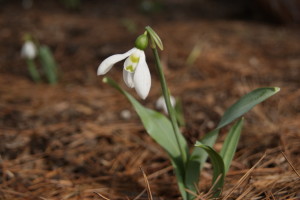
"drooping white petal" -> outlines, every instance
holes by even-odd
[[[97,71],[97,75],[101,75],[105,74],[112,68],[114,64],[122,60],[123,60],[130,55],[135,51],[136,51],[136,48],[132,48],[132,49],[123,54],[116,54],[109,57],[104,60],[99,66]]]
[[[148,95],[150,90],[151,84],[151,77],[149,69],[147,65],[144,52],[142,51],[141,53],[139,62],[135,70],[133,79],[134,83],[135,89],[138,95],[143,99],[145,99]]]
[[[28,59],[33,59],[35,58],[37,54],[37,50],[35,44],[31,41],[26,41],[23,46],[21,50],[21,56]]]
[[[133,79],[134,73],[128,72],[130,71],[125,70],[125,68],[123,68],[123,79],[127,86],[131,88],[134,88],[134,84]]]
[[[164,97],[162,96],[160,96],[158,100],[156,102],[156,108],[158,109],[162,109],[167,115],[168,113],[168,112]],[[172,96],[170,96],[170,101],[172,106],[175,107],[176,103],[176,101],[174,97]]]

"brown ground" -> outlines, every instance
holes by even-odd
[[[180,199],[171,165],[164,151],[146,134],[138,118],[125,98],[108,86],[101,82],[102,77],[96,77],[96,70],[101,60],[114,53],[121,53],[132,47],[132,43],[137,35],[143,33],[143,26],[150,25],[160,34],[166,49],[160,54],[166,67],[165,71],[172,94],[182,99],[187,125],[182,131],[191,145],[215,126],[224,110],[240,97],[255,88],[265,86],[275,86],[282,87],[280,93],[256,107],[246,117],[246,122],[235,158],[226,180],[223,197],[233,191],[229,199],[300,199],[300,179],[280,151],[284,151],[287,158],[299,173],[300,157],[300,32],[298,28],[268,25],[256,22],[211,20],[179,16],[179,17],[160,15],[148,16],[142,15],[129,8],[122,10],[122,6],[98,5],[89,4],[79,12],[68,12],[57,5],[44,3],[26,11],[18,4],[8,4],[0,8],[0,72],[0,200],[67,199],[102,199],[94,193],[99,193],[111,199],[133,199],[145,189],[144,179],[139,167],[142,167],[148,176],[153,196],[158,199]],[[27,32],[34,34],[41,42],[51,47],[63,74],[60,83],[54,86],[46,84],[34,84],[28,77],[25,62],[18,56],[22,45],[22,35]],[[154,102],[160,95],[159,83],[154,69],[154,61],[150,51],[146,51],[147,60],[152,72],[153,85],[149,96],[143,104],[154,108]],[[208,164],[203,171],[199,188],[202,193],[209,191],[212,165]],[[186,64],[187,57],[197,43],[202,51],[196,62],[191,65]],[[237,183],[262,156],[266,151],[266,156],[238,188]],[[124,25],[124,16],[138,26],[136,33],[129,32]],[[121,67],[114,69],[108,74],[124,86],[121,76]],[[132,117],[124,120],[119,113],[125,109],[131,111]],[[225,129],[215,148],[219,150],[226,132]],[[146,192],[138,199],[147,199]]]

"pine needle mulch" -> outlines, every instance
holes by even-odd
[[[56,14],[55,19],[64,18],[65,21],[51,20],[49,14],[45,13],[37,23],[35,29],[43,42],[56,47],[55,55],[62,68],[63,76],[59,85],[34,84],[25,76],[24,63],[18,58],[19,54],[9,49],[11,59],[0,60],[2,66],[0,77],[0,200],[46,200],[109,199],[180,199],[171,165],[162,149],[145,132],[138,118],[125,98],[108,86],[101,83],[101,78],[94,75],[99,61],[112,53],[119,53],[115,39],[119,37],[121,48],[129,46],[128,40],[123,40],[124,27],[120,26],[117,19],[110,19],[108,24],[104,19],[86,18],[70,14]],[[262,199],[266,200],[289,199],[300,199],[300,95],[299,68],[300,64],[299,29],[274,27],[254,23],[214,21],[159,22],[154,28],[162,35],[166,50],[162,54],[162,58],[172,94],[182,100],[186,122],[186,126],[182,130],[190,145],[214,127],[227,107],[244,94],[257,87],[268,86],[280,86],[282,92],[256,107],[246,117],[246,121],[242,136],[231,168],[226,178],[226,183],[221,199]],[[201,176],[198,199],[207,199],[211,183],[211,166],[208,162]],[[154,109],[154,101],[159,97],[159,87],[155,71],[151,69],[153,73],[153,85],[149,98],[142,103]],[[12,40],[13,50],[17,49],[19,44],[7,32],[15,30],[12,25],[0,31],[0,40]],[[64,41],[70,27],[63,22],[76,24],[76,20],[82,22],[77,27],[79,33]],[[199,44],[200,53],[194,62],[187,64],[186,60],[194,46]],[[24,27],[30,28],[28,20],[37,18],[41,13],[37,11],[21,21]],[[121,69],[115,68],[109,74],[121,83]],[[215,147],[219,151],[226,133],[225,127]],[[104,32],[96,25],[102,23],[103,28],[111,31],[112,35],[100,36]],[[52,30],[46,27],[58,27],[58,34],[48,38]],[[148,56],[149,67],[154,64],[152,57]],[[9,21],[0,20],[1,25],[8,25]],[[70,45],[75,45],[70,55]],[[90,39],[98,35],[101,37],[94,40]],[[113,41],[112,47],[106,45]],[[13,21],[16,25],[20,22]]]

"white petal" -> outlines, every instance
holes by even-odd
[[[142,51],[138,65],[134,73],[134,83],[135,89],[138,95],[143,99],[145,99],[148,95],[150,90],[151,84],[151,77],[149,69],[147,65],[144,52]]]
[[[132,48],[132,49],[123,54],[116,54],[109,57],[104,60],[99,66],[97,71],[97,75],[101,75],[105,74],[112,68],[114,64],[122,60],[123,60],[130,55],[135,51],[136,51],[136,48]]]
[[[134,73],[129,72],[123,68],[123,77],[124,81],[128,87],[133,88],[134,88],[134,86],[133,77]]]

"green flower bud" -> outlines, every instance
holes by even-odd
[[[141,35],[136,39],[135,43],[135,47],[141,50],[145,50],[148,46],[148,38],[147,33],[145,33]]]

